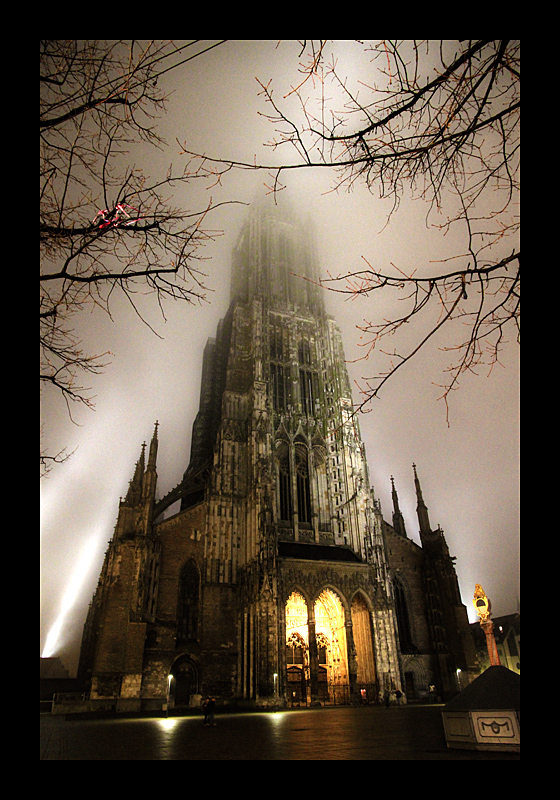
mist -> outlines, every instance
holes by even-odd
[[[203,347],[228,309],[231,251],[252,202],[268,192],[269,174],[233,170],[211,189],[201,181],[176,186],[172,204],[194,210],[213,202],[238,200],[211,213],[204,225],[220,233],[204,247],[206,298],[202,303],[166,305],[164,319],[152,296],[137,296],[140,317],[122,294],[111,298],[111,318],[98,306],[77,316],[75,327],[88,352],[111,352],[110,362],[102,374],[87,376],[96,408],[74,407],[71,420],[65,402],[53,388],[41,391],[42,446],[53,452],[65,447],[74,454],[41,480],[41,654],[53,627],[61,621],[56,643],[47,653],[59,656],[70,673],[75,674],[83,625],[117,516],[119,498],[125,495],[143,444],[150,441],[155,422],[159,421],[158,494],[160,498],[180,482],[189,460],[192,423],[198,411]],[[398,372],[358,417],[372,484],[386,520],[392,521],[391,479],[393,475],[408,536],[419,544],[412,466],[415,462],[433,529],[440,524],[455,561],[462,597],[472,622],[477,619],[472,603],[475,583],[480,583],[490,598],[494,616],[519,611],[519,353],[514,338],[503,346],[501,362],[490,371],[464,375],[446,407],[439,385],[450,357],[440,349],[449,342],[443,334]],[[133,158],[147,160],[151,173],[185,165],[180,143],[207,154],[243,160],[272,160],[275,154],[263,146],[273,135],[257,80],[277,86],[280,97],[298,82],[298,42],[230,41],[164,77],[171,98],[160,129],[168,144],[161,152],[133,152]],[[323,276],[344,274],[364,264],[392,262],[410,270],[447,256],[458,244],[426,227],[426,207],[406,201],[386,226],[389,204],[356,183],[352,191],[333,191],[333,175],[320,172],[295,172],[283,178],[285,198],[313,220]],[[340,326],[356,403],[365,380],[382,370],[382,354],[375,352],[366,359],[367,345],[359,328],[367,320],[387,316],[396,300],[389,294],[357,297],[325,290],[326,305]],[[333,45],[350,70],[366,69],[360,44],[336,41]],[[411,325],[407,334],[412,342],[418,331]]]

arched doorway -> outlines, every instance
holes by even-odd
[[[287,702],[292,705],[305,705],[307,701],[307,689],[309,674],[309,663],[308,652],[309,648],[307,604],[303,596],[295,590],[288,599],[285,610],[286,628],[286,664]]]
[[[357,685],[362,703],[378,702],[378,689],[374,654],[371,615],[364,597],[358,593],[353,599],[351,609],[353,638],[356,651],[357,671]]]
[[[316,636],[318,663],[318,696],[320,701],[324,703],[329,702],[329,685],[328,656],[330,644],[328,639],[323,633],[319,632]]]
[[[324,589],[317,598],[313,607],[313,615],[309,615],[307,602],[300,592],[294,590],[287,600],[285,608],[286,632],[286,668],[287,700],[290,705],[305,704],[316,699],[323,703],[348,704],[350,695],[345,610],[341,600],[337,593],[331,589]]]
[[[170,685],[169,690],[171,705],[176,708],[187,707],[191,704],[193,695],[198,695],[198,671],[195,664],[188,656],[184,656],[174,664],[170,673]]]
[[[286,659],[287,673],[288,695],[292,705],[297,705],[306,704],[307,700],[307,678],[308,656],[308,648],[301,634],[293,630],[287,638],[286,645]]]
[[[346,631],[344,607],[338,595],[332,589],[324,589],[318,597],[314,605],[315,621],[315,630],[318,654],[318,691],[320,699],[324,702],[332,702],[336,704],[348,703],[349,689],[348,661]]]

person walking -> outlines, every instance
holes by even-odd
[[[202,705],[202,709],[204,714],[204,724],[205,726],[209,724],[208,721],[208,706],[210,702],[210,698],[208,697],[203,701]]]
[[[216,726],[215,718],[215,714],[216,704],[215,698],[208,698],[203,706],[204,712],[205,713],[204,720],[204,726]]]

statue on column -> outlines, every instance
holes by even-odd
[[[500,666],[501,664],[493,632],[493,622],[490,617],[491,615],[491,604],[489,599],[480,585],[476,583],[473,603],[480,619],[480,625],[486,636],[487,647],[491,666]]]

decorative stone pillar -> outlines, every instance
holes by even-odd
[[[480,625],[485,634],[489,658],[491,666],[499,666],[501,664],[493,632],[494,625],[492,620],[488,619],[486,622],[481,620]]]
[[[308,631],[309,653],[310,686],[311,700],[311,705],[315,705],[319,704],[318,689],[318,656],[316,636],[316,624],[314,608],[308,610]]]
[[[356,649],[353,634],[353,627],[351,615],[351,610],[344,608],[345,618],[345,628],[347,652],[348,676],[350,691],[350,702],[356,705],[359,701],[357,689],[357,674],[358,670],[357,665]]]
[[[500,666],[501,664],[493,632],[493,622],[490,618],[491,614],[491,604],[489,599],[480,585],[476,583],[473,603],[480,619],[480,625],[485,634],[489,658],[491,666]]]

